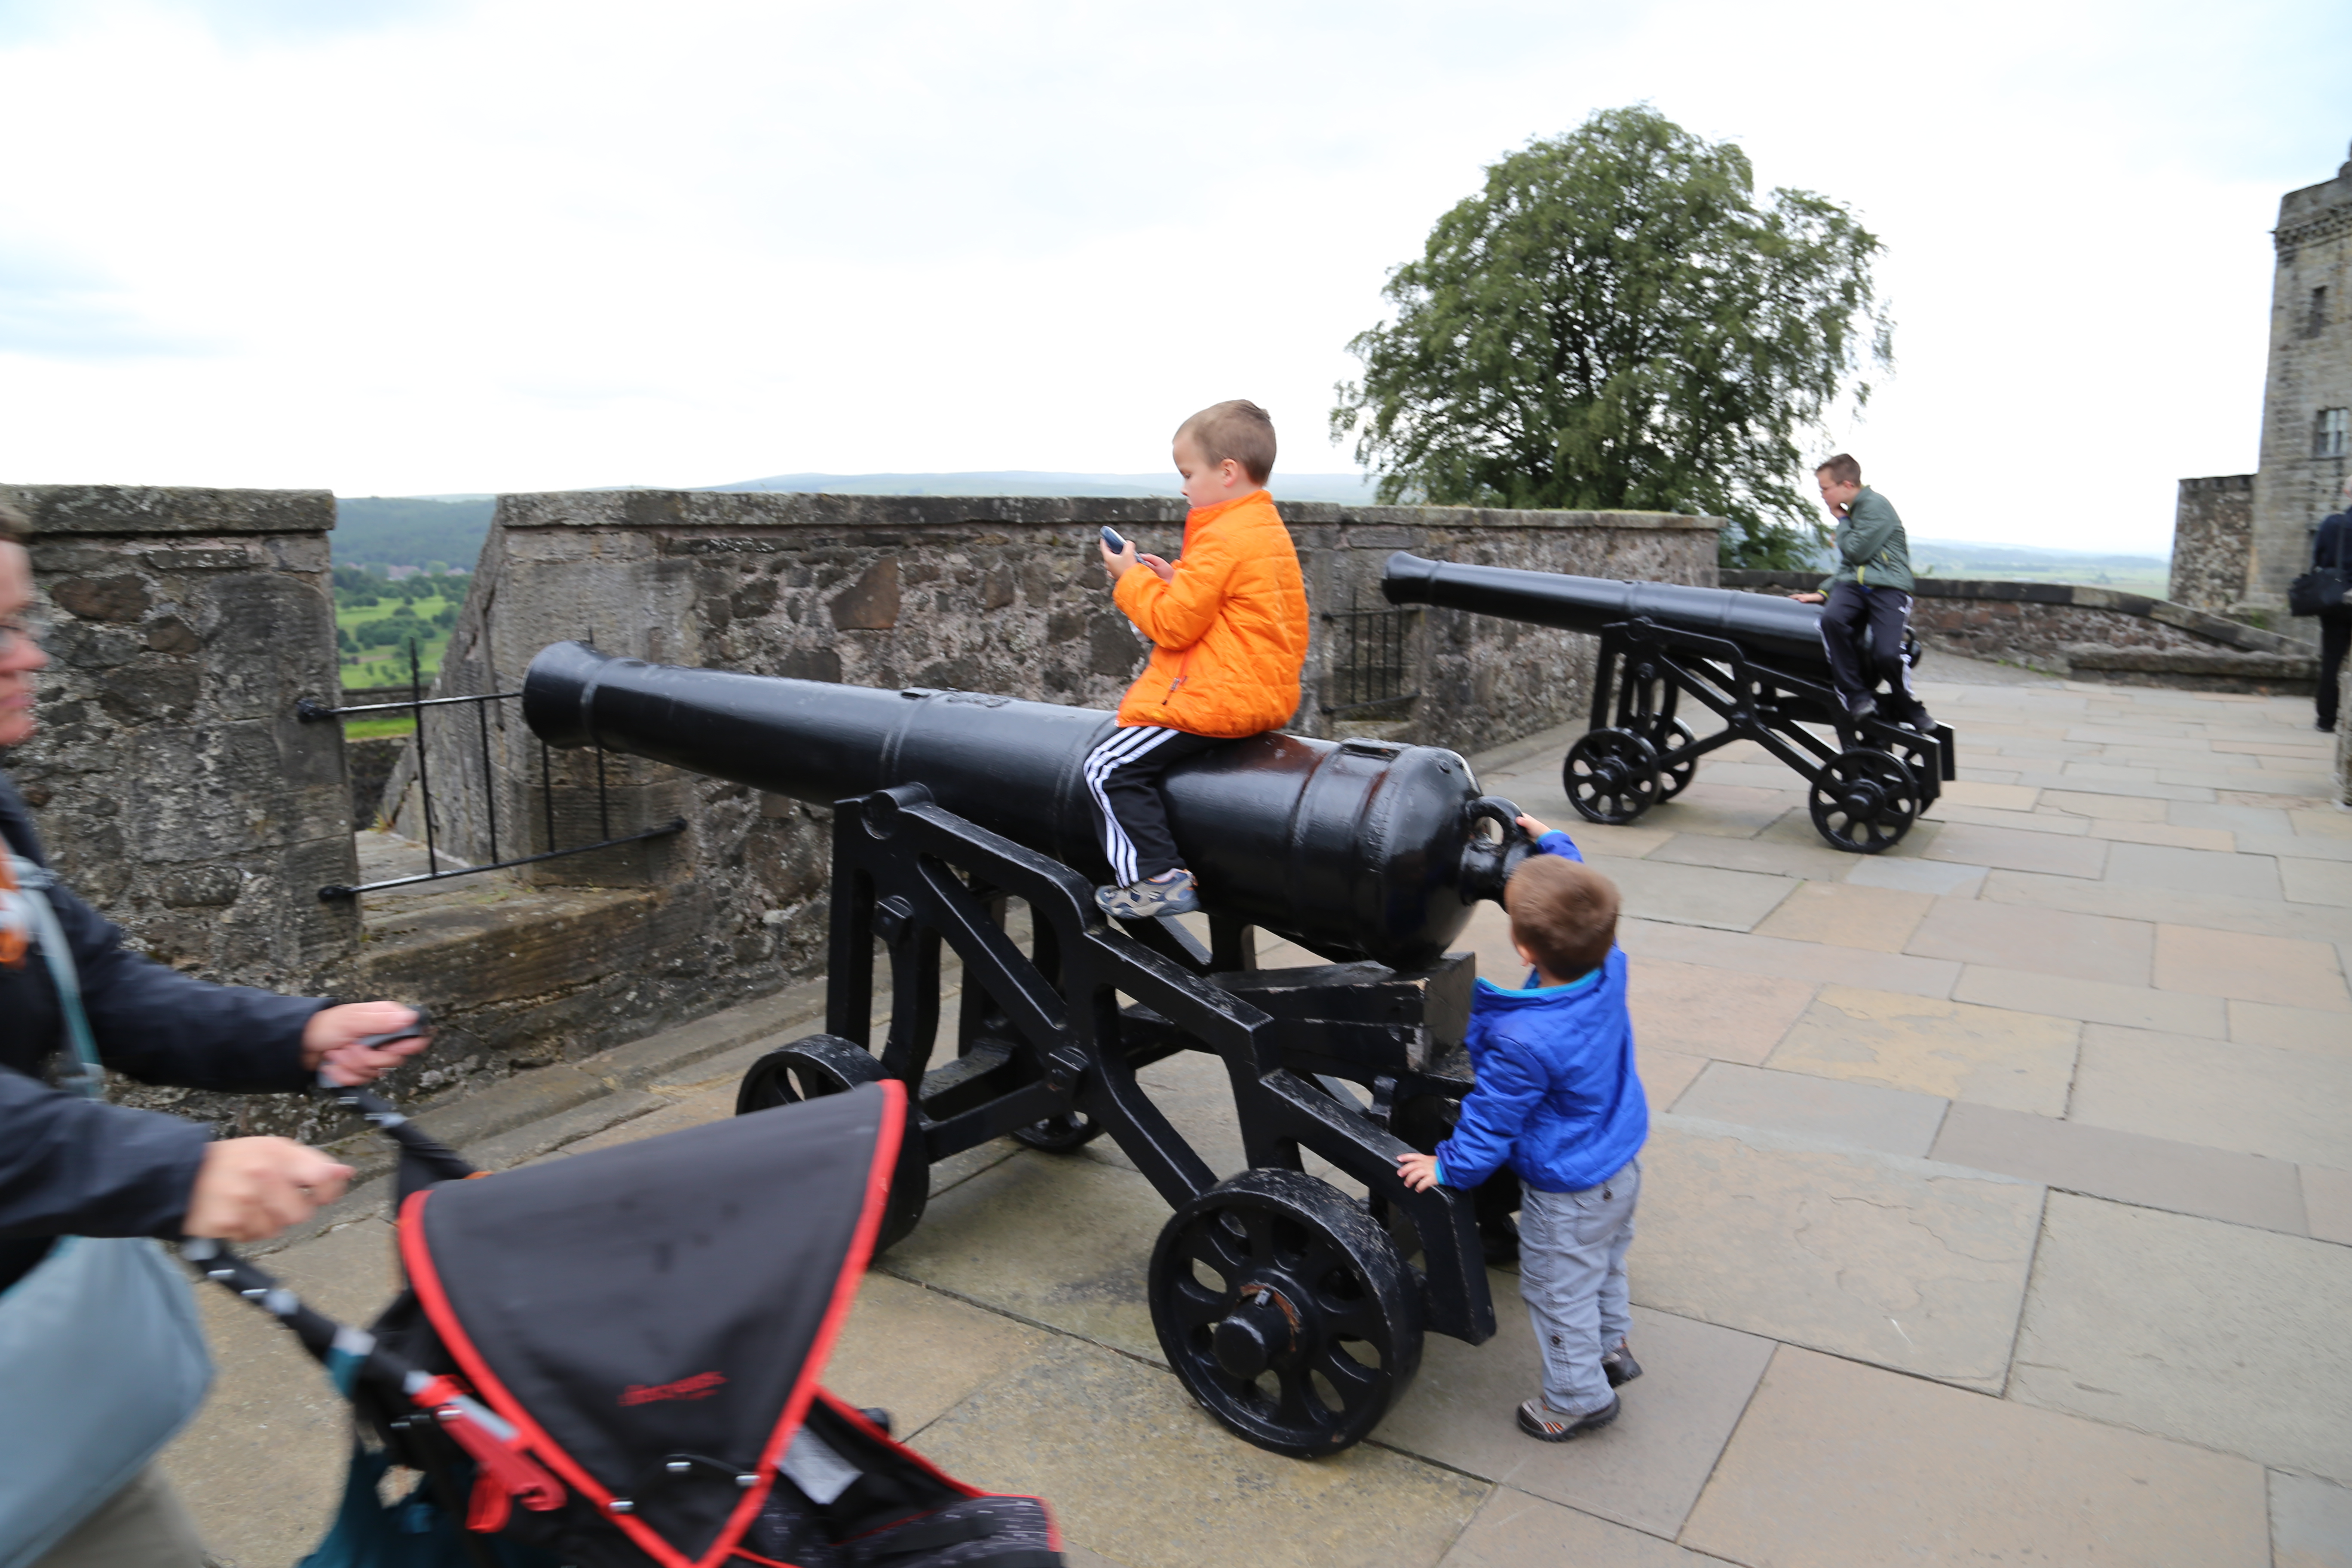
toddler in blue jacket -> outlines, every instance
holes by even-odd
[[[1518,1406],[1517,1423],[1529,1436],[1555,1443],[1610,1424],[1620,1412],[1615,1388],[1641,1374],[1630,1350],[1625,1262],[1641,1179],[1639,1155],[1648,1131],[1647,1101],[1635,1070],[1623,952],[1614,943],[1620,896],[1612,881],[1587,868],[1569,836],[1521,816],[1538,850],[1514,872],[1505,892],[1515,950],[1533,972],[1519,990],[1477,982],[1465,1040],[1476,1078],[1453,1133],[1433,1152],[1400,1156],[1400,1174],[1411,1188],[1475,1188],[1507,1164],[1524,1184],[1519,1224],[1520,1279],[1543,1361],[1542,1393]]]

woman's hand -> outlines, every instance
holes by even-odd
[[[216,1142],[206,1147],[181,1227],[186,1236],[239,1242],[259,1242],[309,1218],[316,1209],[342,1196],[354,1170],[306,1145],[279,1137],[247,1137]]]
[[[344,1087],[370,1083],[427,1047],[428,1037],[421,1036],[374,1047],[358,1043],[366,1038],[404,1030],[418,1023],[417,1010],[396,1003],[379,1001],[329,1007],[311,1016],[302,1036],[304,1068],[310,1072],[323,1071],[331,1081]]]

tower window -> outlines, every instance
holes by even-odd
[[[2323,333],[2326,321],[2327,288],[2321,286],[2311,289],[2307,314],[2300,335],[2305,339],[2317,338]]]
[[[2342,458],[2352,454],[2352,410],[2334,408],[2322,411],[2315,416],[2312,456],[2315,458]]]

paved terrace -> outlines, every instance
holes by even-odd
[[[1049,1496],[1082,1565],[1185,1568],[1213,1563],[1423,1568],[2036,1563],[2314,1568],[2352,1559],[2352,815],[2333,809],[2308,702],[2065,684],[1939,659],[1927,699],[1961,735],[1960,781],[1895,852],[1873,859],[1833,853],[1814,836],[1791,774],[1758,754],[1711,761],[1685,796],[1631,828],[1579,824],[1559,792],[1563,731],[1483,760],[1486,786],[1570,829],[1623,890],[1643,1071],[1656,1115],[1632,1268],[1642,1378],[1612,1428],[1558,1447],[1519,1436],[1511,1407],[1535,1386],[1535,1353],[1511,1276],[1494,1277],[1503,1330],[1483,1348],[1433,1336],[1418,1382],[1368,1444],[1316,1463],[1247,1447],[1192,1405],[1160,1362],[1140,1286],[1165,1207],[1107,1141],[1063,1157],[994,1146],[939,1168],[925,1223],[870,1275],[827,1383],[856,1402],[889,1406],[918,1448],[978,1484]],[[212,1405],[171,1456],[224,1561],[247,1568],[291,1563],[320,1533],[340,1481],[345,1416],[287,1337],[226,1298],[205,1301],[224,1372]],[[736,1076],[774,1035],[671,1071],[622,1075],[623,1090],[475,1146],[499,1164],[667,1131],[729,1113]],[[331,1310],[364,1319],[391,1296],[390,1232],[366,1197],[273,1263]],[[1215,1164],[1239,1166],[1220,1068],[1179,1058],[1146,1079]],[[785,1039],[818,1027],[807,987],[763,1016]],[[1498,910],[1472,929],[1486,973],[1509,975]]]

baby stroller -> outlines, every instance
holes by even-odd
[[[1038,1499],[982,1494],[890,1439],[887,1414],[848,1407],[817,1384],[874,1244],[906,1121],[901,1086],[890,1081],[472,1182],[472,1169],[378,1099],[354,1089],[326,1091],[401,1142],[399,1247],[410,1286],[367,1332],[332,1323],[218,1242],[187,1241],[182,1252],[201,1272],[277,1314],[329,1367],[359,1416],[352,1469],[337,1522],[305,1568],[1056,1568],[1063,1561],[1051,1515]],[[394,1464],[422,1472],[407,1496],[387,1502],[382,1492]]]

